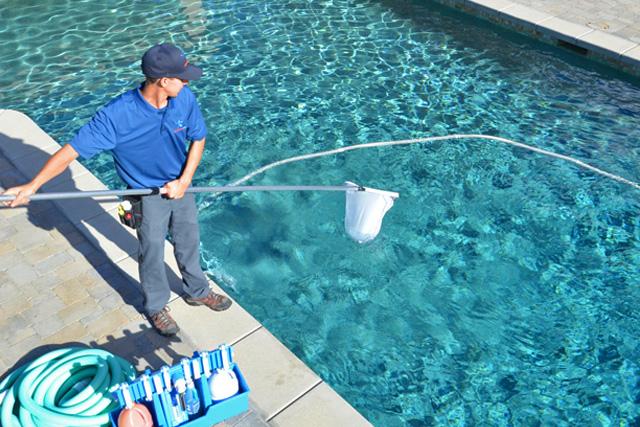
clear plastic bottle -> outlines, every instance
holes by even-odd
[[[199,414],[201,405],[199,396],[194,384],[192,375],[191,364],[189,360],[185,358],[181,362],[186,384],[186,391],[184,396],[185,410],[190,420],[191,419],[197,418]],[[198,375],[199,377],[199,370]]]
[[[179,377],[174,380],[174,390],[171,396],[172,413],[173,423],[174,425],[178,425],[184,422],[188,421],[188,416],[186,410],[185,396],[186,392],[186,383],[183,377]]]
[[[190,378],[186,383],[186,389],[184,401],[185,401],[185,408],[190,420],[198,417],[200,412],[201,405],[199,397],[193,381]]]

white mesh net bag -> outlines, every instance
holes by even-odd
[[[346,182],[345,184],[354,186],[354,190],[346,191],[345,218],[345,228],[347,233],[351,238],[360,243],[364,243],[374,239],[379,234],[383,218],[386,213],[393,205],[395,200],[399,195],[398,193],[357,186],[358,185],[351,182]]]

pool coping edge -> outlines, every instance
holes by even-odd
[[[582,24],[572,22],[558,16],[537,10],[521,4],[507,0],[434,0],[438,3],[491,22],[546,43],[558,46],[579,56],[587,58],[607,65],[636,77],[640,77],[640,43],[635,42]],[[576,34],[574,30],[581,27],[586,31],[582,34]]]

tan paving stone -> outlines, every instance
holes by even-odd
[[[50,291],[62,281],[56,276],[52,274],[45,274],[32,281],[27,285],[19,287],[19,292],[20,296],[31,300],[41,300],[43,296],[47,297],[52,296],[56,296]],[[54,299],[59,301],[57,297]]]
[[[0,257],[13,251],[16,251],[17,249],[13,243],[14,242],[8,241],[0,241]]]
[[[60,299],[65,305],[70,305],[81,300],[90,297],[86,289],[87,284],[86,281],[75,279],[70,279],[53,288],[53,291]]]
[[[10,366],[6,364],[6,362],[0,358],[0,375],[4,375],[2,374],[6,372],[10,369]]]
[[[99,300],[111,295],[117,294],[117,291],[112,288],[107,282],[99,278],[95,278],[88,281],[85,286],[85,290],[90,296],[96,300]]]
[[[23,317],[30,323],[46,322],[49,318],[57,316],[60,310],[66,307],[62,302],[50,289],[40,291],[35,298],[28,299],[32,306],[22,312]]]
[[[8,318],[24,312],[32,307],[31,301],[25,298],[13,298],[4,301],[0,301],[0,312],[4,318]]]
[[[15,245],[17,249],[24,252],[36,246],[39,246],[52,240],[48,232],[44,230],[32,227],[26,227],[22,230],[20,230],[9,239]]]
[[[18,251],[11,251],[0,258],[0,272],[6,271],[11,267],[16,265],[22,261],[22,254]]]
[[[3,348],[8,346],[12,346],[36,333],[29,321],[19,314],[8,318],[0,318],[0,340],[3,344]]]
[[[97,339],[100,339],[110,334],[113,334],[120,331],[122,327],[130,323],[130,321],[126,315],[119,309],[113,309],[115,310],[108,311],[104,313],[99,317],[86,325],[87,330],[89,334]]]
[[[66,265],[73,261],[73,259],[70,255],[65,252],[58,252],[51,256],[34,265],[35,270],[41,275],[49,274],[57,270],[66,268]]]
[[[117,293],[112,293],[102,298],[97,301],[98,305],[104,309],[104,310],[108,310],[119,307],[124,305],[125,303],[121,295]]]
[[[20,207],[11,209],[4,208],[0,209],[0,216],[4,217],[5,218],[12,218],[22,216],[27,212],[27,208],[25,207]]]
[[[11,301],[15,296],[15,295],[19,293],[19,287],[11,280],[6,271],[0,271],[0,280],[2,284],[0,287],[0,302],[5,301]]]
[[[39,336],[43,337],[47,337],[52,335],[63,329],[67,325],[56,315],[52,316],[47,316],[43,319],[32,323],[33,328]]]
[[[7,217],[8,225],[15,227],[20,231],[27,230],[34,227],[33,220],[32,216],[28,213],[30,208],[22,207],[10,209],[3,209],[5,211],[13,213]]]
[[[32,334],[24,339],[9,346],[3,346],[2,357],[3,361],[12,368],[15,364],[19,365],[15,367],[21,366],[23,361],[27,356],[36,352],[38,348],[40,348],[46,344],[40,336],[36,334]]]
[[[125,305],[119,309],[131,320],[129,321],[146,321],[144,314],[141,312],[141,308],[140,310],[133,306],[129,305]]]
[[[89,297],[85,297],[85,298],[66,306],[58,312],[58,314],[62,320],[66,323],[78,322],[82,318],[89,315],[94,311],[99,309],[99,307],[93,299]]]
[[[22,253],[24,260],[33,265],[38,263],[52,256],[56,253],[54,249],[52,249],[50,245],[46,244],[33,247]]]
[[[61,344],[73,342],[87,342],[87,328],[78,321],[66,325],[65,327],[56,333],[49,336],[45,338],[43,338],[43,342],[49,344]]]
[[[6,271],[7,274],[10,279],[19,286],[26,285],[35,280],[39,277],[38,273],[35,271],[31,265],[25,262],[19,262],[13,266],[9,267]]]
[[[79,260],[77,261],[73,261],[69,263],[65,264],[64,268],[56,270],[53,274],[58,277],[61,281],[65,281],[71,279],[89,271],[93,268],[84,260]]]
[[[53,237],[54,236],[51,231],[49,234],[51,236],[53,240],[51,242],[47,243],[47,245],[53,253],[65,252],[69,253],[69,243],[65,241],[57,240]]]
[[[18,233],[18,228],[11,224],[6,221],[2,221],[7,223],[3,224],[0,228],[0,240],[3,241],[7,241],[17,233]],[[0,209],[1,213],[2,209]]]

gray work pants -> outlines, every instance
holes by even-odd
[[[137,230],[139,242],[139,271],[141,283],[145,297],[145,312],[150,315],[161,311],[170,300],[170,287],[165,270],[164,257],[164,249],[167,232],[170,232],[174,245],[174,252],[182,278],[184,292],[191,297],[198,298],[206,296],[209,291],[209,285],[200,265],[200,253],[199,248],[200,240],[195,199],[194,194],[186,194],[182,199],[168,199],[158,195],[142,196],[142,224]]]

